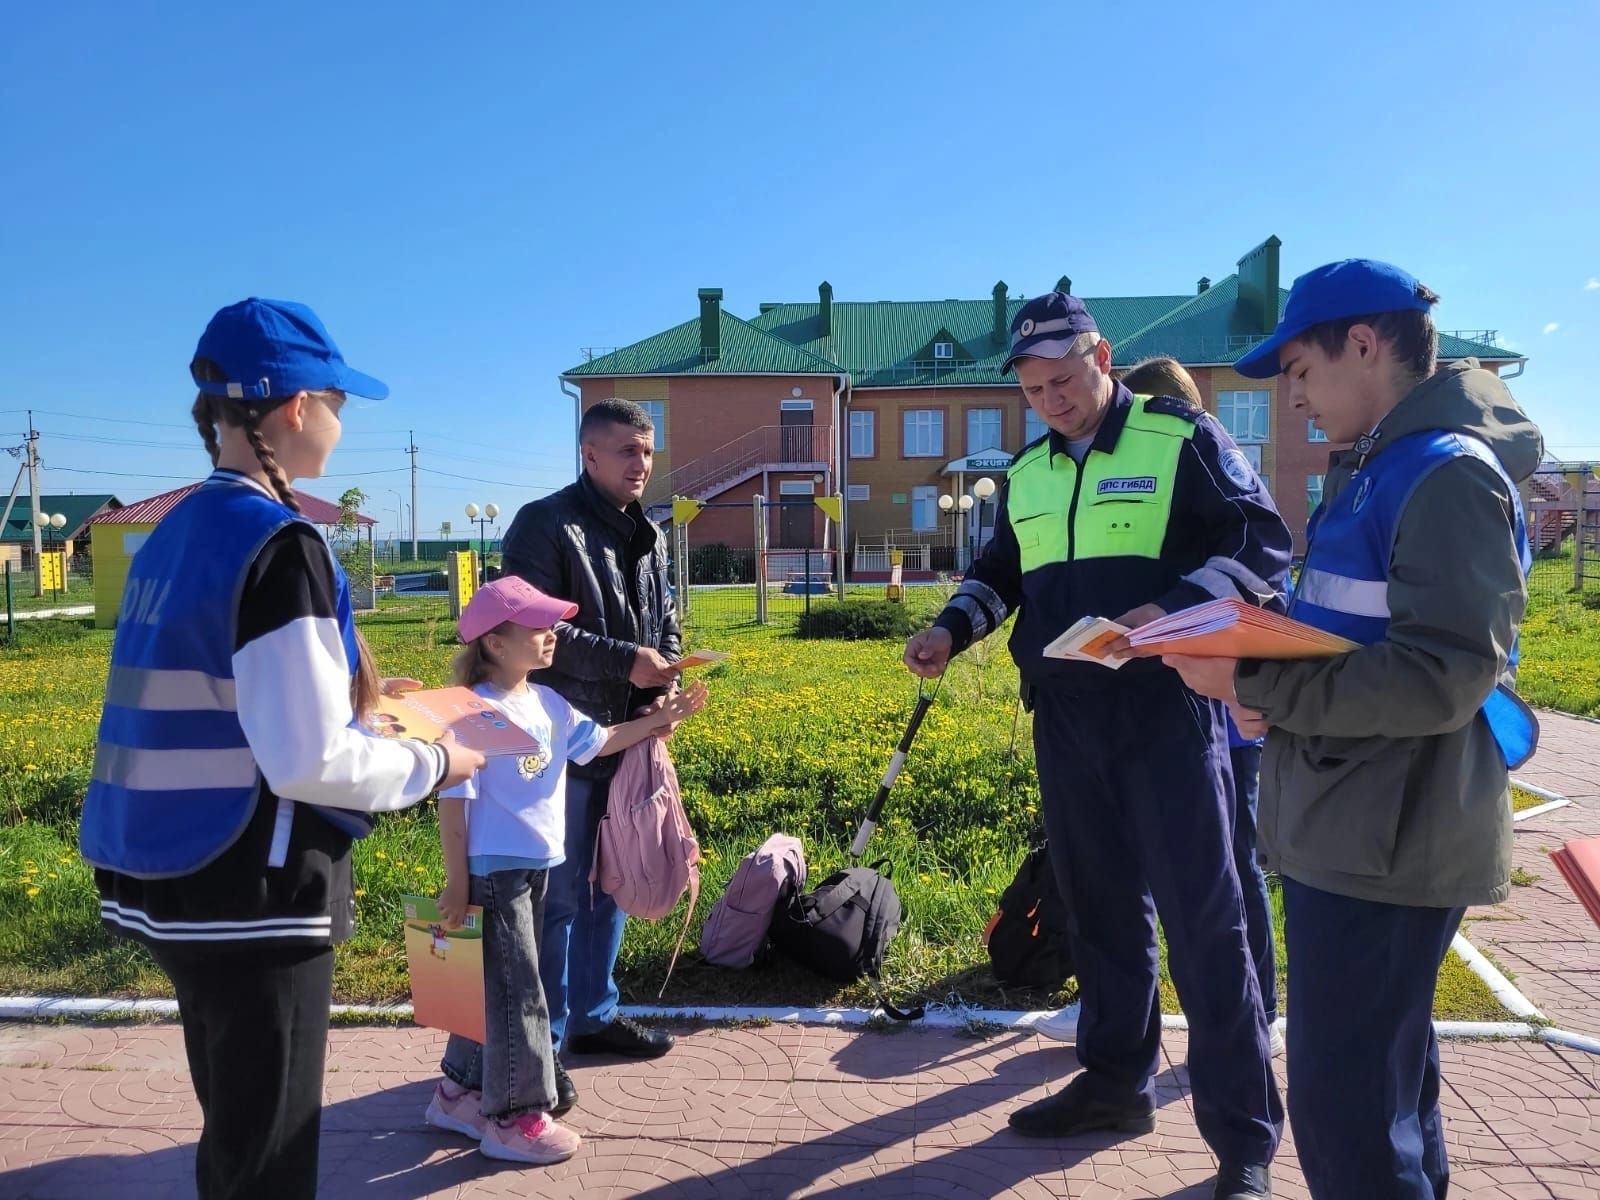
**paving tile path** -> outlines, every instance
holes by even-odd
[[[711,1200],[763,1197],[1106,1199],[1125,1197],[1207,1197],[1214,1162],[1195,1129],[1181,1032],[1166,1038],[1157,1132],[1124,1143],[1096,1137],[1040,1144],[1015,1137],[1005,1128],[1007,1112],[1061,1084],[1077,1067],[1072,1049],[1027,1032],[976,1039],[938,1030],[858,1031],[816,1027],[771,1027],[684,1030],[676,1052],[650,1064],[576,1059],[571,1065],[583,1098],[570,1120],[587,1140],[577,1159],[545,1170],[491,1164],[463,1139],[431,1131],[421,1123],[444,1037],[417,1027],[339,1029],[330,1034],[321,1196],[389,1199],[515,1196]],[[200,1122],[175,1024],[51,1025],[0,1023],[0,1197],[9,1200],[163,1200],[192,1194],[193,1153]],[[1600,1200],[1600,1057],[1538,1043],[1451,1041],[1444,1047],[1446,1128],[1454,1166],[1451,1197]],[[1539,879],[1515,889],[1507,905],[1473,914],[1467,935],[1511,972],[1534,1003],[1562,1027],[1600,1036],[1600,938],[1544,856],[1561,839],[1600,834],[1600,725],[1546,715],[1542,751],[1522,777],[1573,797],[1573,806],[1518,825],[1516,864]],[[1277,1196],[1304,1198],[1290,1131],[1274,1172]]]

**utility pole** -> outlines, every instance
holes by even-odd
[[[417,459],[418,448],[415,443],[414,431],[408,431],[408,451],[411,461],[411,508],[410,519],[412,550],[412,562],[416,561],[418,557],[417,518],[417,476],[418,472]]]
[[[30,521],[35,569],[34,590],[35,597],[43,597],[42,532],[36,516],[42,511],[39,480],[38,432],[33,428],[31,409],[28,413],[29,427],[27,449],[31,508]]]

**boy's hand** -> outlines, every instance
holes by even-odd
[[[440,923],[447,929],[451,930],[461,928],[465,922],[470,890],[466,881],[450,879],[440,894],[437,901],[440,917]]]
[[[1225,701],[1236,708],[1238,704],[1234,681],[1239,659],[1224,657],[1203,657],[1175,654],[1163,654],[1162,663],[1177,671],[1187,686],[1199,695]]]
[[[1237,731],[1246,740],[1253,741],[1266,735],[1270,728],[1270,724],[1263,714],[1240,706],[1234,702],[1228,702],[1228,710]]]

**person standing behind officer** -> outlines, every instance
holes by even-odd
[[[934,626],[907,642],[905,664],[920,677],[938,676],[953,655],[1019,613],[1010,641],[1032,712],[1041,801],[1054,868],[1068,907],[1081,1002],[1076,1051],[1084,1069],[1061,1091],[1012,1113],[1010,1127],[1027,1136],[1066,1136],[1100,1129],[1132,1134],[1153,1131],[1161,1022],[1155,916],[1161,914],[1172,973],[1189,1025],[1189,1064],[1197,1125],[1219,1160],[1214,1200],[1250,1200],[1271,1195],[1268,1167],[1281,1135],[1282,1109],[1270,1064],[1267,1026],[1246,938],[1239,878],[1233,866],[1231,780],[1221,704],[1197,697],[1159,663],[1134,661],[1113,672],[1102,664],[1045,657],[1047,643],[1085,615],[1109,616],[1130,627],[1221,596],[1261,603],[1279,592],[1290,556],[1291,538],[1250,464],[1215,421],[1178,399],[1136,397],[1111,376],[1112,349],[1079,299],[1058,291],[1027,302],[1013,323],[1006,372],[1015,367],[1025,398],[1050,431],[1018,454],[1002,487],[994,537]]]
[[[638,503],[652,472],[655,431],[647,412],[632,401],[607,398],[584,412],[578,429],[583,470],[576,483],[521,508],[505,535],[504,568],[547,594],[568,598],[578,605],[578,614],[555,625],[557,645],[552,666],[536,674],[538,681],[603,725],[618,725],[663,696],[679,675],[673,661],[681,656],[681,630],[669,586],[665,544]],[[607,893],[587,881],[617,759],[613,757],[569,768],[564,862],[550,871],[541,939],[540,976],[547,995],[554,1044],[575,1053],[651,1058],[667,1054],[675,1039],[618,1015],[620,993],[613,974],[627,919]],[[558,1112],[572,1107],[577,1089],[557,1058]]]
[[[1338,658],[1279,662],[1169,657],[1195,690],[1244,707],[1248,734],[1267,730],[1260,849],[1282,879],[1289,958],[1289,1107],[1300,1164],[1316,1200],[1442,1200],[1449,1174],[1440,1108],[1440,1058],[1431,1016],[1438,971],[1467,905],[1498,903],[1509,894],[1512,836],[1508,768],[1532,752],[1537,724],[1510,691],[1530,557],[1517,485],[1542,459],[1542,438],[1496,375],[1469,359],[1437,371],[1438,334],[1430,312],[1439,297],[1394,265],[1356,258],[1320,267],[1296,279],[1276,333],[1235,364],[1247,378],[1279,377],[1293,408],[1350,450],[1333,455],[1290,616],[1361,644]]]

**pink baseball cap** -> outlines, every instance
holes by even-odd
[[[475,593],[460,617],[457,629],[463,642],[471,642],[507,622],[535,629],[547,628],[578,613],[578,606],[570,601],[550,597],[519,577],[505,576],[484,586]]]

